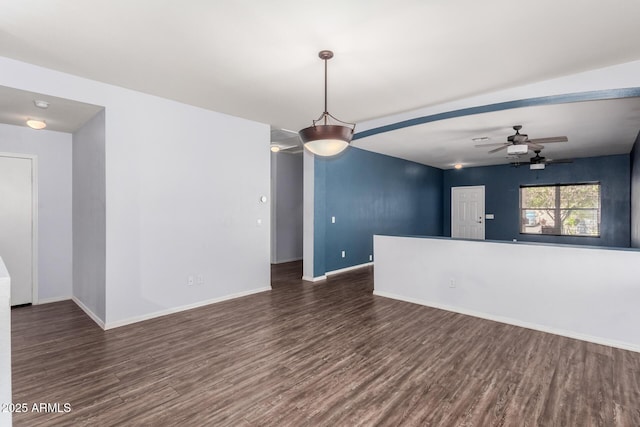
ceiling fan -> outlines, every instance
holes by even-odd
[[[475,147],[493,147],[497,146],[498,147],[487,152],[490,154],[506,149],[509,154],[526,154],[530,149],[535,150],[540,150],[544,148],[541,144],[561,142],[567,142],[568,138],[565,136],[549,137],[543,138],[529,139],[527,134],[522,134],[518,131],[522,130],[522,125],[514,125],[513,128],[516,132],[515,134],[508,137],[506,143],[492,143],[475,145]]]
[[[297,132],[290,131],[285,129],[279,129],[273,128],[271,131],[271,139],[270,148],[272,152],[278,152],[292,154],[297,154],[303,152],[303,147],[301,143]]]
[[[540,155],[541,151],[542,150],[538,149],[534,150],[535,156],[530,158],[530,162],[521,162],[517,160],[511,163],[511,165],[517,167],[523,164],[529,164],[531,169],[535,170],[544,169],[547,164],[568,163],[574,162],[570,159],[556,159],[558,160],[547,159],[543,156]]]

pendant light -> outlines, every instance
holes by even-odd
[[[333,57],[333,52],[328,50],[323,50],[319,52],[319,57],[324,61],[325,69],[324,92],[324,111],[318,119],[313,121],[313,125],[299,131],[299,135],[303,143],[305,148],[315,155],[326,157],[333,156],[338,154],[347,148],[353,136],[355,128],[355,124],[341,121],[330,114],[327,108],[327,61]],[[330,119],[340,124],[330,124]]]

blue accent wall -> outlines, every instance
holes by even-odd
[[[631,246],[635,248],[640,248],[640,132],[637,137],[630,155],[631,171],[631,178],[630,182],[631,190]]]
[[[617,247],[630,247],[630,227],[631,194],[629,185],[631,177],[630,155],[617,155],[579,159],[575,159],[573,163],[548,165],[544,170],[530,170],[526,164],[517,168],[507,165],[467,168],[459,170],[445,170],[443,178],[443,231],[445,236],[451,236],[451,188],[458,186],[485,185],[485,212],[495,214],[495,220],[485,220],[485,230],[486,240],[519,240],[524,241]],[[601,182],[601,237],[579,237],[519,234],[519,189],[521,185],[535,185],[587,182]]]
[[[314,206],[314,276],[319,277],[328,272],[369,262],[369,255],[373,253],[373,234],[381,234],[442,236],[442,198],[443,170],[408,161],[371,152],[350,146],[346,151],[336,157],[328,158],[315,157],[314,170],[315,189]],[[331,216],[336,217],[336,223],[331,223]],[[346,251],[346,258],[341,257],[341,251]]]

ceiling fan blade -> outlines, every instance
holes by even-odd
[[[282,152],[289,154],[296,154],[301,153],[304,151],[302,147],[293,147],[282,150],[279,151]]]
[[[548,160],[544,163],[550,164],[561,163],[573,163],[573,160],[571,159],[559,159],[555,160]]]
[[[563,142],[567,142],[568,138],[565,136],[560,136],[556,137],[551,137],[543,138],[529,139],[527,142],[535,144],[543,144],[550,143]]]
[[[499,151],[507,149],[507,147],[511,146],[513,144],[506,144],[498,148],[488,151],[489,154],[495,153]]]
[[[512,145],[509,143],[487,143],[483,144],[478,144],[473,147],[489,147],[493,146],[495,147],[503,145]]]
[[[532,143],[530,139],[528,142],[527,140],[527,145],[533,150],[541,150],[545,147],[536,143]]]

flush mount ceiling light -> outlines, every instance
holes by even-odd
[[[328,50],[319,51],[319,57],[324,61],[325,69],[324,92],[324,111],[318,119],[313,121],[313,125],[299,131],[299,135],[303,143],[305,148],[315,155],[327,157],[338,154],[347,148],[353,136],[356,124],[342,121],[329,114],[327,107],[327,61],[333,57],[333,52]],[[329,124],[331,119],[340,124]]]
[[[454,168],[456,169],[460,169],[464,166],[462,164],[458,163],[454,165]]]
[[[270,148],[271,152],[272,152],[276,153],[280,151],[280,147],[277,145],[271,145]]]
[[[25,122],[29,127],[33,129],[40,130],[46,128],[46,122],[42,120],[29,119]]]

